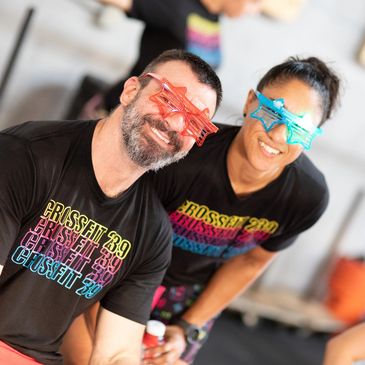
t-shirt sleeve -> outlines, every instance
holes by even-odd
[[[101,301],[101,305],[112,312],[139,323],[146,324],[150,315],[152,299],[156,289],[161,283],[171,259],[172,239],[172,231],[166,215],[164,219],[156,233],[151,235],[150,242],[140,242],[139,244],[144,246],[144,251],[140,253],[143,257],[135,268],[117,285],[106,294]]]
[[[16,237],[19,231],[21,223],[29,210],[31,204],[35,183],[34,164],[29,149],[23,140],[13,136],[1,133],[0,136],[0,265],[4,265]]]
[[[318,221],[325,211],[328,205],[329,199],[329,192],[326,184],[325,186],[319,191],[311,206],[300,212],[295,212],[295,206],[293,206],[293,212],[288,211],[288,214],[293,216],[292,222],[284,232],[276,236],[274,235],[260,246],[265,249],[272,252],[274,252],[282,250],[292,245],[300,233],[310,228]]]
[[[147,25],[159,29],[164,29],[169,31],[173,33],[175,32],[174,23],[176,27],[176,21],[181,20],[181,15],[178,11],[180,5],[173,0],[155,0],[151,1],[141,0],[133,0],[132,8],[127,14],[129,17],[143,21]],[[183,21],[185,24],[185,19]]]

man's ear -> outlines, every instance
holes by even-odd
[[[134,76],[127,79],[124,84],[123,90],[120,96],[120,101],[121,105],[125,107],[125,106],[129,105],[132,100],[134,100],[134,99],[141,87],[138,77]]]
[[[256,96],[253,89],[251,89],[248,93],[247,97],[243,110],[243,115],[247,115],[248,114],[249,104],[253,102],[255,100]]]

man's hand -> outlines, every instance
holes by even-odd
[[[183,352],[186,346],[186,342],[184,332],[180,327],[171,325],[166,327],[165,340],[164,344],[156,347],[152,348],[145,349],[144,354],[143,365],[171,365],[175,364]]]

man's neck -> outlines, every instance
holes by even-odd
[[[114,197],[118,195],[129,188],[146,170],[135,164],[129,157],[124,145],[122,137],[121,126],[123,115],[122,107],[118,107],[110,116],[98,122],[94,132],[92,143],[92,162],[96,178],[99,185],[104,194],[109,197]]]
[[[283,170],[279,169],[275,171],[263,172],[256,169],[251,165],[246,156],[246,152],[243,150],[243,146],[239,145],[238,137],[236,137],[229,148],[227,156],[227,170],[231,185],[234,191],[237,196],[246,196],[263,188],[280,176]]]

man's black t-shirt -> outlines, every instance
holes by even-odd
[[[0,262],[4,267],[0,280],[0,339],[20,351],[47,365],[59,364],[63,361],[57,352],[63,335],[74,318],[95,302],[100,301],[103,307],[130,320],[143,323],[148,319],[151,302],[154,291],[161,281],[170,259],[171,228],[165,212],[146,178],[142,177],[118,197],[109,198],[104,195],[97,182],[93,169],[91,157],[91,142],[96,122],[30,122],[0,133]]]
[[[231,185],[227,172],[226,162],[228,149],[240,128],[226,126],[216,134],[209,136],[202,147],[194,147],[187,157],[177,163],[151,175],[162,202],[168,212],[173,229],[173,249],[172,260],[164,279],[165,285],[182,285],[205,284],[216,270],[225,260],[248,251],[258,246],[270,251],[279,251],[293,243],[299,233],[307,229],[317,221],[324,211],[328,202],[328,189],[323,175],[304,154],[291,164],[287,166],[279,177],[262,189],[242,198],[236,196]]]

